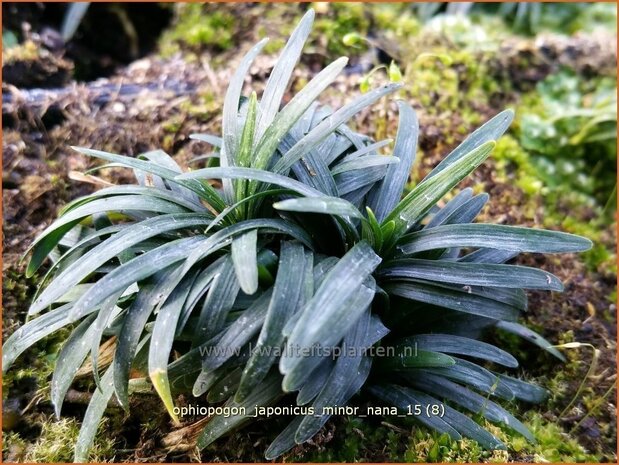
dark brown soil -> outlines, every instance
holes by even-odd
[[[21,40],[30,39],[53,52],[54,58],[69,67],[69,73],[59,74],[54,72],[54,63],[35,64],[38,68],[46,64],[45,68],[30,70],[21,66],[28,66],[21,61],[13,70],[3,70],[3,81],[21,87],[60,87],[68,82],[58,82],[58,77],[65,74],[79,81],[110,75],[119,68],[153,51],[160,33],[170,22],[173,10],[168,6],[160,3],[147,2],[136,5],[111,2],[91,3],[71,40],[65,44],[59,32],[67,11],[67,3],[21,2],[2,2],[2,20],[3,30],[10,30]],[[52,79],[40,81],[39,76],[49,75]],[[18,75],[19,70],[28,71]]]

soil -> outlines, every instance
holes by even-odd
[[[172,17],[172,10],[168,5],[148,2],[139,5],[116,3],[91,3],[80,23],[72,40],[65,44],[59,34],[67,9],[67,3],[20,3],[3,2],[2,7],[3,30],[10,30],[21,40],[29,38],[53,51],[56,58],[74,68],[73,75],[77,80],[89,80],[113,74],[118,68],[146,55],[154,50],[160,32],[169,24]],[[16,71],[8,75],[3,73],[3,81],[22,87],[54,87],[54,81],[41,84],[39,80],[33,79],[22,84],[17,83],[23,78],[38,75],[28,73],[20,74]],[[55,77],[54,68],[45,70],[49,76]]]
[[[138,85],[143,91],[130,95],[109,91],[104,101],[98,100],[86,86],[73,85],[65,94],[37,107],[23,103],[18,89],[2,89],[13,94],[12,105],[3,105],[3,333],[4,338],[23,323],[29,303],[35,290],[36,278],[26,279],[20,258],[34,238],[56,217],[59,208],[72,199],[97,189],[97,183],[71,180],[97,163],[71,151],[69,145],[84,146],[130,155],[161,147],[186,166],[187,160],[201,154],[202,147],[188,138],[194,132],[215,133],[219,130],[221,101],[232,64],[222,71],[212,69],[207,61],[189,63],[179,58],[164,59],[149,56],[117,71],[110,79],[97,82],[114,89],[126,84]],[[616,275],[589,272],[579,256],[525,256],[518,263],[537,266],[557,275],[566,285],[563,294],[531,293],[527,322],[555,342],[571,330],[575,341],[590,343],[602,351],[595,377],[587,386],[594,396],[601,397],[616,380],[616,306],[608,299],[615,289]],[[156,397],[145,396],[132,405],[132,416],[126,418],[118,410],[115,435],[123,440],[115,460],[134,461],[262,461],[261,452],[276,433],[263,421],[217,443],[217,452],[207,448],[201,455],[188,445],[191,431],[179,439],[168,435],[174,431]],[[528,201],[520,189],[496,178],[491,160],[463,185],[483,184],[492,198],[485,210],[483,221],[534,226],[539,222],[524,215],[518,205]],[[590,416],[575,433],[580,443],[611,461],[615,454],[616,418],[611,394],[609,403]],[[451,145],[442,142],[446,124],[437,117],[424,114],[422,108],[420,146],[424,152],[417,174],[424,175],[462,138],[459,134]],[[566,418],[556,418],[576,390],[588,367],[587,359],[578,365],[576,373],[568,379],[567,393],[547,415],[569,428],[575,425],[588,410],[577,403]],[[543,355],[524,359],[522,372],[530,376],[549,379],[562,368]],[[30,440],[37,436],[36,423],[38,416],[51,414],[49,402],[42,401],[16,422],[16,430]],[[517,81],[535,82],[549,72],[545,64],[530,68],[526,77],[514,72],[512,60],[497,64],[497,68]],[[344,420],[338,418],[331,421],[303,450],[317,450],[334,441],[334,431],[342,427]],[[9,404],[17,402],[16,412],[32,400],[39,386],[32,382],[12,388]],[[131,181],[128,172],[115,169],[94,173],[102,179],[118,183]],[[356,78],[343,76],[335,86],[340,96],[356,93]],[[585,56],[590,66],[606,66],[606,51],[597,49]],[[366,461],[382,461],[388,457],[380,450],[368,451]],[[370,124],[377,115],[367,112],[357,118],[357,126]],[[555,59],[572,61],[574,53],[568,46]],[[85,407],[75,403],[67,412],[80,418]],[[613,249],[616,242],[615,232],[609,230],[605,242]],[[476,109],[489,118],[497,111],[489,107]],[[544,206],[538,198],[536,216],[544,215]],[[22,364],[37,363],[27,352]],[[393,123],[396,119],[391,106],[386,118]],[[181,90],[169,85],[171,79],[183,86]],[[453,128],[459,127],[463,121],[451,121]],[[145,422],[156,427],[144,430]],[[148,419],[139,413],[148,412]]]

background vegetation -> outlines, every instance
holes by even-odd
[[[489,453],[472,441],[453,442],[400,419],[335,418],[314,441],[285,456],[286,461],[615,461],[616,435],[616,255],[616,4],[475,5],[463,12],[446,5],[318,3],[315,29],[293,87],[301,87],[320,65],[342,54],[352,57],[349,70],[325,96],[324,103],[340,104],[352,93],[397,78],[405,84],[400,96],[412,102],[421,118],[420,163],[411,176],[412,186],[478,125],[508,106],[516,111],[516,123],[499,142],[490,161],[463,185],[488,192],[492,199],[483,214],[495,222],[559,229],[587,236],[595,242],[593,250],[580,256],[528,257],[521,262],[543,267],[567,282],[564,294],[532,294],[527,324],[555,343],[579,342],[585,345],[565,351],[568,363],[558,366],[549,356],[506,335],[503,344],[511,344],[523,366],[518,374],[546,386],[554,393],[549,403],[523,415],[538,441],[535,446],[495,431],[510,447],[509,453]],[[270,36],[269,54],[251,71],[256,81],[264,79],[287,35],[308,5],[198,4],[91,5],[71,42],[64,44],[57,34],[65,11],[63,5],[3,4],[3,185],[4,224],[3,337],[21,325],[40,276],[27,279],[18,257],[68,200],[98,188],[107,180],[80,175],[92,162],[69,151],[72,144],[133,155],[161,146],[182,164],[201,153],[187,134],[218,130],[223,91],[236,62],[257,38]],[[3,456],[6,461],[70,461],[70,448],[92,386],[85,380],[73,386],[64,421],[55,422],[49,400],[49,376],[63,335],[38,343],[3,380]],[[193,419],[186,419],[182,429],[173,429],[156,397],[143,395],[126,418],[121,409],[112,409],[92,460],[127,461],[262,461],[260,450],[278,433],[259,423],[198,453],[191,446]],[[378,140],[395,133],[395,107],[385,101],[359,116],[354,124]],[[124,175],[120,171],[107,174],[109,181]],[[59,88],[64,90],[35,92],[33,88]]]

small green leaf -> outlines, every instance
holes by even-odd
[[[353,46],[357,45],[363,41],[363,38],[357,33],[346,33],[342,39],[343,44],[347,46]]]
[[[388,71],[389,80],[392,82],[401,82],[403,78],[402,73],[398,65],[392,60],[389,66]]]
[[[368,93],[371,88],[371,76],[367,75],[363,75],[359,82],[359,88],[362,93]]]

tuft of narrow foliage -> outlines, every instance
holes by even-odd
[[[406,411],[419,408],[418,422],[457,439],[466,436],[493,450],[505,446],[465,412],[473,413],[533,440],[526,428],[494,400],[543,401],[545,390],[503,373],[519,364],[512,355],[481,340],[485,332],[498,329],[519,335],[563,359],[548,341],[516,322],[527,307],[526,289],[562,290],[561,281],[543,270],[507,264],[516,254],[578,252],[591,247],[587,239],[559,232],[473,222],[489,198],[465,188],[443,205],[441,199],[486,159],[512,120],[512,111],[503,111],[474,132],[401,200],[415,156],[419,127],[412,106],[399,100],[399,124],[391,157],[377,153],[392,141],[375,141],[346,127],[349,118],[399,87],[394,83],[371,91],[334,111],[315,102],[347,64],[342,57],[321,71],[280,110],[282,98],[312,25],[314,13],[310,10],[296,28],[272,71],[259,101],[254,92],[247,99],[241,95],[248,69],[267,41],[261,41],[246,54],[231,80],[223,105],[223,136],[197,135],[193,137],[215,147],[219,165],[184,173],[172,158],[158,149],[134,158],[78,147],[78,152],[109,162],[99,168],[123,166],[133,170],[138,184],[109,187],[67,204],[59,216],[33,243],[27,274],[32,275],[49,256],[52,261],[29,311],[30,320],[6,341],[2,356],[5,371],[32,344],[67,325],[75,328],[59,354],[50,390],[57,416],[76,373],[89,356],[97,388],[87,409],[75,450],[75,461],[86,461],[100,421],[112,395],[128,410],[130,394],[148,379],[176,422],[175,395],[189,392],[210,402],[245,408],[245,415],[210,418],[197,441],[200,449],[250,420],[258,406],[270,406],[284,400],[313,408],[316,414],[295,417],[266,450],[270,460],[314,436],[329,418],[323,407],[346,405],[360,391]],[[115,337],[114,358],[107,368],[99,360],[99,346]],[[382,355],[371,347],[387,348]],[[430,413],[437,404],[442,412]]]

